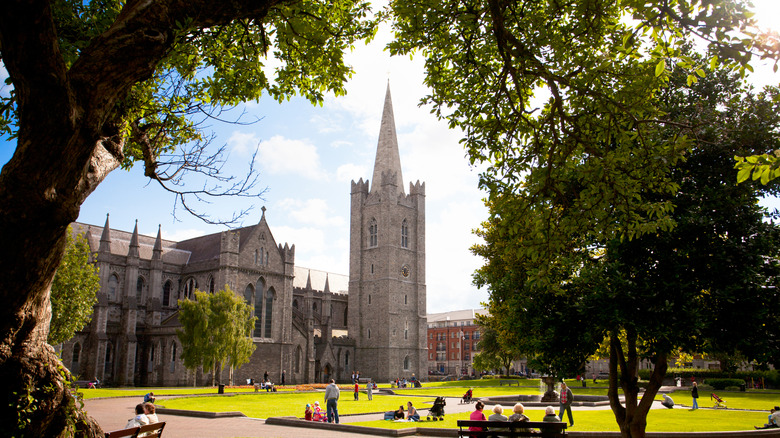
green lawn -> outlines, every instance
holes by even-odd
[[[176,387],[172,388],[113,388],[79,389],[78,392],[82,394],[84,399],[120,397],[131,396],[143,396],[150,392],[154,392],[156,396],[185,395],[217,394],[218,390],[216,387]],[[226,387],[224,392],[231,393],[254,393],[254,388],[250,387]],[[276,389],[281,392],[290,392],[294,391],[294,387],[280,388]],[[266,390],[261,390],[264,394]]]
[[[325,409],[324,392],[302,393],[264,393],[246,394],[232,396],[192,397],[170,399],[158,401],[157,405],[165,408],[214,412],[226,412],[239,411],[250,417],[257,418],[267,418],[273,416],[290,416],[303,417],[306,403],[313,404],[318,400],[323,410]],[[350,392],[342,392],[338,405],[339,414],[351,414],[385,412],[398,409],[399,405],[403,404],[406,410],[406,402],[411,400],[416,407],[427,409],[434,399],[423,397],[415,397],[411,399],[395,396],[373,395],[373,401],[367,401],[365,394],[361,393],[359,402],[354,401]]]
[[[239,411],[250,417],[265,418],[273,416],[290,416],[303,417],[305,405],[318,400],[324,409],[323,391],[301,392],[292,391],[293,387],[276,393],[254,392],[253,388],[226,388],[227,395],[217,396],[215,387],[197,388],[83,389],[84,398],[131,396],[141,397],[151,390],[158,396],[175,395],[185,396],[164,400],[158,400],[158,404],[167,408],[219,412]],[[780,393],[763,391],[735,392],[718,391],[718,395],[727,402],[728,410],[701,409],[693,412],[685,408],[669,410],[652,410],[648,418],[648,431],[713,431],[746,430],[766,422],[769,408],[780,404]],[[374,395],[374,401],[367,401],[365,393],[361,392],[359,401],[353,401],[351,392],[343,390],[339,405],[340,414],[372,413],[390,411],[410,400],[425,413],[435,396],[460,397],[468,387],[474,388],[474,395],[478,397],[517,394],[539,394],[538,385],[516,387],[479,385],[459,386],[465,383],[498,383],[494,381],[482,380],[478,381],[441,382],[426,384],[423,388],[401,389],[396,396]],[[575,408],[575,431],[619,431],[611,410],[579,410]],[[456,428],[456,419],[468,419],[468,413],[446,415],[444,422],[424,421],[413,425],[419,427],[439,427]],[[393,428],[402,428],[413,426],[409,423],[378,420],[358,424],[372,427]],[[606,395],[606,387],[584,388],[573,388],[575,394]],[[691,405],[690,392],[683,390],[671,394],[677,404]],[[528,408],[525,413],[534,421],[540,421],[544,411],[538,408]],[[708,392],[703,392],[699,401],[700,407],[709,407],[713,405]],[[201,394],[214,394],[209,397],[186,397]],[[748,412],[744,409],[760,410],[765,412]]]

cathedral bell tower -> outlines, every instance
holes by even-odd
[[[389,83],[385,99],[371,185],[367,180],[352,181],[351,196],[349,309],[348,322],[349,336],[357,341],[354,368],[363,376],[380,381],[386,381],[400,377],[427,376],[427,322],[425,274],[425,184],[419,182],[409,185],[409,193],[405,195]]]

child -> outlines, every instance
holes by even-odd
[[[305,415],[305,420],[310,421],[312,420],[313,410],[312,412],[311,406],[310,404],[306,404]]]
[[[359,384],[356,382],[354,386],[354,400],[357,401],[359,400]]]
[[[319,421],[326,422],[327,420],[327,416],[325,412],[324,413],[320,407],[319,402],[320,401],[315,401],[314,406],[313,421]]]

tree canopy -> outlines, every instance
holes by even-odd
[[[90,322],[100,285],[98,270],[91,258],[92,254],[86,237],[82,234],[74,235],[69,227],[68,231],[65,252],[53,280],[51,291],[52,316],[49,328],[48,341],[52,346],[66,341]]]
[[[216,374],[217,364],[222,370],[226,364],[235,369],[248,362],[255,347],[250,335],[257,318],[252,316],[250,306],[227,286],[214,294],[195,290],[195,300],[179,299],[179,321],[183,327],[176,333],[183,347],[182,358],[185,367],[192,369],[202,366],[204,370],[212,371],[212,384]]]
[[[11,92],[0,96],[0,133],[16,140],[15,152],[0,174],[0,239],[7,247],[0,258],[4,270],[0,289],[5,305],[0,316],[0,373],[6,377],[0,385],[0,395],[12,405],[33,399],[36,409],[20,413],[11,409],[0,412],[1,424],[16,425],[20,435],[99,435],[99,427],[82,412],[75,409],[53,350],[46,345],[50,284],[64,252],[67,226],[77,219],[81,204],[114,168],[143,164],[146,176],[178,194],[180,206],[199,214],[189,202],[213,195],[253,195],[254,173],[251,167],[246,178],[233,179],[220,173],[220,148],[208,149],[209,136],[198,123],[216,115],[223,106],[267,95],[281,101],[299,94],[318,104],[325,93],[344,94],[344,83],[352,72],[342,56],[357,40],[371,37],[376,27],[367,3],[357,0],[310,1],[270,0],[206,1],[89,1],[10,0],[0,3],[0,57],[7,71]],[[183,186],[193,175],[197,184]],[[222,221],[201,212],[205,220]]]
[[[389,46],[394,53],[422,52],[426,60],[426,83],[432,91],[423,101],[432,105],[437,115],[465,132],[464,144],[472,161],[489,165],[480,180],[491,201],[507,194],[521,194],[529,199],[524,214],[535,219],[526,235],[545,250],[529,245],[528,257],[549,259],[585,235],[628,238],[672,227],[670,202],[651,195],[675,192],[676,184],[667,177],[668,171],[684,154],[688,146],[684,135],[657,139],[650,135],[659,123],[668,122],[655,97],[674,69],[684,71],[689,84],[716,68],[748,69],[753,50],[774,54],[761,46],[744,2],[725,0],[620,1],[590,0],[576,2],[491,0],[480,4],[465,0],[446,3],[424,0],[392,2],[397,40]],[[708,57],[696,60],[682,52],[686,40],[695,37],[711,47]],[[543,282],[551,265],[539,262],[538,279]]]
[[[759,197],[777,190],[775,185],[737,184],[732,175],[730,157],[739,153],[758,153],[778,147],[777,129],[780,125],[776,88],[757,94],[743,87],[739,77],[721,70],[690,84],[684,72],[672,72],[669,85],[658,92],[657,104],[671,123],[647,134],[655,139],[679,135],[675,122],[691,127],[685,131],[690,146],[684,158],[669,168],[666,178],[676,187],[674,193],[649,195],[656,200],[674,205],[669,214],[673,227],[629,239],[580,236],[568,252],[555,254],[547,271],[547,281],[534,281],[535,262],[528,254],[527,224],[535,219],[520,215],[529,199],[508,193],[490,203],[491,217],[481,232],[487,244],[475,248],[488,262],[475,276],[477,283],[489,287],[492,321],[510,335],[509,343],[521,346],[560,377],[576,375],[606,337],[609,347],[611,405],[624,436],[644,436],[647,412],[666,372],[668,355],[678,350],[740,356],[763,363],[777,360],[777,337],[771,328],[777,324],[774,308],[780,304],[776,289],[780,267],[776,260],[780,247],[780,229],[765,219],[766,211],[757,205]],[[641,359],[650,359],[655,369],[640,401],[637,369]],[[619,389],[625,396],[625,403],[619,402]],[[723,324],[737,319],[740,324]]]

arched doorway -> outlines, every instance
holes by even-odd
[[[332,367],[329,363],[324,366],[322,373],[323,373],[322,380],[322,382],[326,382],[325,383],[329,382],[332,377]]]

